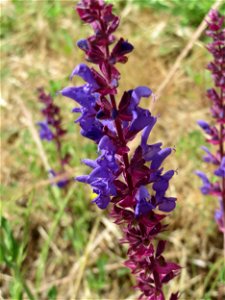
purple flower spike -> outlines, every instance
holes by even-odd
[[[201,148],[207,153],[203,158],[204,161],[217,167],[213,174],[217,176],[216,180],[211,181],[203,172],[197,171],[196,174],[203,180],[203,185],[201,188],[201,192],[205,195],[213,195],[218,197],[220,202],[220,210],[217,210],[215,217],[220,230],[224,233],[224,240],[225,238],[225,231],[224,227],[225,221],[225,149],[224,145],[225,139],[225,76],[224,68],[225,64],[225,38],[224,17],[221,16],[217,10],[211,10],[208,16],[208,27],[206,34],[212,38],[212,42],[206,47],[213,57],[213,61],[208,64],[207,69],[211,72],[215,87],[207,90],[207,95],[212,105],[211,110],[211,114],[215,121],[213,125],[210,125],[206,122],[202,120],[197,122],[207,135],[206,141],[216,147],[216,151],[212,152],[206,147]]]
[[[64,173],[65,169],[65,165],[69,163],[70,157],[69,153],[62,155],[62,137],[66,134],[66,130],[62,129],[62,119],[60,113],[60,109],[53,101],[52,97],[46,94],[43,88],[38,88],[39,97],[39,101],[44,104],[44,108],[41,111],[46,121],[36,123],[41,127],[39,132],[40,138],[44,140],[51,141],[55,144],[59,162],[61,167],[59,172],[55,172],[54,170],[49,170],[49,175],[55,177]],[[60,188],[64,188],[68,184],[70,180],[66,179],[62,179],[55,184]]]
[[[113,14],[112,5],[100,0],[81,0],[77,6],[77,11],[81,19],[86,23],[90,24],[94,32],[92,36],[79,40],[77,44],[80,49],[85,52],[85,57],[88,62],[98,65],[98,69],[90,68],[84,64],[78,65],[73,71],[70,78],[78,75],[86,82],[81,86],[73,86],[62,89],[61,94],[79,103],[79,108],[75,108],[73,112],[80,113],[80,117],[75,121],[80,125],[82,135],[92,140],[97,144],[99,157],[95,160],[86,159],[82,160],[91,170],[90,174],[76,177],[77,181],[88,184],[96,195],[96,198],[92,201],[101,209],[109,208],[115,223],[121,226],[124,235],[123,242],[128,244],[128,259],[125,264],[135,274],[137,283],[136,288],[140,290],[141,294],[139,299],[165,300],[163,288],[171,279],[178,275],[180,267],[173,263],[166,261],[163,255],[165,248],[165,241],[155,241],[160,233],[168,227],[162,223],[167,213],[171,212],[176,207],[176,198],[167,196],[170,181],[174,174],[174,170],[164,171],[162,165],[164,161],[172,152],[171,148],[162,149],[162,143],[148,144],[148,138],[157,120],[148,110],[140,107],[141,98],[147,98],[153,94],[149,87],[141,86],[124,92],[117,104],[116,98],[120,75],[117,67],[117,63],[126,63],[128,59],[127,55],[132,52],[133,46],[124,38],[115,39],[114,33],[119,24],[119,18]],[[143,131],[140,145],[135,149],[134,153],[130,153],[129,142],[135,138],[140,131]],[[173,293],[169,299],[173,300],[178,299],[178,293]]]

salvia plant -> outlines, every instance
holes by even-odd
[[[123,38],[116,40],[114,34],[119,24],[119,18],[112,13],[112,4],[107,4],[100,0],[81,0],[76,8],[81,19],[92,27],[94,34],[86,39],[79,40],[76,45],[85,52],[87,61],[98,66],[98,69],[80,63],[72,72],[71,79],[75,76],[81,77],[86,83],[81,86],[70,86],[61,90],[61,94],[76,101],[80,106],[73,109],[73,113],[80,113],[80,117],[76,121],[81,126],[81,134],[98,145],[99,156],[96,160],[84,159],[83,162],[93,170],[89,175],[78,176],[76,180],[90,185],[96,195],[93,201],[101,209],[106,209],[110,203],[111,215],[116,224],[120,225],[124,235],[122,243],[128,243],[128,259],[125,263],[136,277],[137,283],[135,287],[141,292],[139,299],[158,300],[165,299],[163,287],[179,273],[180,267],[175,263],[167,261],[163,255],[165,248],[166,242],[158,237],[160,233],[166,230],[167,226],[162,222],[166,217],[176,206],[176,198],[167,196],[166,192],[169,186],[169,182],[175,172],[171,170],[164,172],[162,164],[166,157],[170,155],[173,149],[169,148],[162,148],[162,143],[147,144],[148,138],[157,120],[148,110],[141,108],[139,104],[142,97],[146,98],[152,95],[152,91],[148,87],[140,86],[124,92],[118,104],[116,98],[120,75],[116,63],[127,63],[127,54],[133,51],[133,46]],[[133,140],[140,131],[142,131],[141,142],[131,155],[129,146],[129,142]],[[178,292],[170,294],[170,300],[178,299]]]
[[[49,170],[49,174],[52,178],[65,172],[65,165],[69,163],[70,157],[69,153],[63,154],[62,149],[62,138],[67,132],[62,126],[62,118],[60,112],[60,107],[55,104],[50,94],[46,94],[43,88],[38,88],[38,96],[39,100],[44,106],[41,111],[43,116],[44,116],[45,120],[37,123],[39,127],[39,134],[41,139],[49,142],[53,142],[55,145],[58,161],[60,166],[60,170],[56,172],[54,169]],[[68,184],[69,180],[63,179],[64,180],[60,180],[55,184],[60,188],[64,188]]]
[[[213,61],[208,64],[207,69],[211,72],[215,87],[207,90],[207,95],[211,104],[211,114],[214,119],[213,125],[209,125],[206,121],[201,120],[197,122],[207,135],[206,141],[215,147],[215,151],[211,152],[208,148],[204,146],[202,148],[207,154],[203,157],[204,161],[214,166],[214,172],[211,181],[204,172],[198,171],[195,173],[202,179],[203,183],[201,190],[204,195],[212,195],[218,197],[220,208],[215,213],[215,218],[220,230],[223,232],[225,242],[225,143],[225,86],[225,38],[224,17],[220,16],[218,11],[212,9],[209,14],[208,27],[206,33],[208,36],[212,38],[212,42],[208,44],[207,48],[213,57]]]

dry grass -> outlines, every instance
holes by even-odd
[[[15,11],[15,6],[9,1],[2,5],[3,16],[11,20],[2,41],[1,61],[2,67],[2,117],[1,128],[2,132],[1,155],[2,164],[1,175],[4,215],[10,222],[15,235],[19,242],[27,237],[26,256],[21,268],[31,290],[38,299],[49,299],[48,292],[54,285],[57,289],[57,299],[136,299],[137,295],[131,288],[134,280],[122,265],[126,254],[126,249],[119,245],[120,231],[107,217],[107,212],[100,212],[90,204],[90,191],[83,185],[72,184],[68,193],[60,192],[49,186],[43,166],[43,161],[29,130],[21,101],[36,123],[40,117],[35,91],[38,86],[50,87],[54,81],[60,87],[69,84],[68,77],[74,66],[83,60],[83,55],[77,48],[73,49],[73,42],[89,33],[87,27],[80,24],[72,9],[74,1],[62,1],[62,14],[52,17],[50,13],[55,3],[46,6],[47,1],[25,2],[22,12]],[[154,114],[161,115],[152,136],[153,141],[162,140],[165,145],[176,146],[177,151],[170,157],[167,167],[178,169],[178,175],[173,179],[170,191],[172,195],[177,195],[178,203],[176,211],[169,216],[168,246],[167,257],[179,263],[183,267],[180,276],[169,286],[169,291],[181,290],[181,299],[222,299],[222,290],[220,286],[219,271],[222,266],[222,237],[217,230],[213,217],[217,202],[213,199],[204,199],[198,190],[200,183],[193,173],[196,168],[207,168],[200,162],[201,154],[199,148],[203,140],[196,124],[197,119],[209,119],[208,104],[203,92],[210,83],[209,76],[204,68],[208,58],[202,42],[197,42],[154,107]],[[155,91],[164,78],[175,59],[192,35],[191,29],[182,29],[170,15],[137,10],[128,4],[120,13],[123,17],[118,35],[123,35],[136,46],[126,65],[121,65],[121,90],[133,88],[139,85],[147,85]],[[73,116],[70,111],[74,104],[61,97],[57,97],[56,102],[62,107],[65,126],[69,131],[65,143],[73,157],[71,168],[75,175],[82,173],[79,160],[90,155],[95,158],[94,148],[90,148],[89,142],[79,137],[79,128],[73,125]],[[3,299],[9,298],[9,282],[12,280],[10,270],[3,265],[1,281]],[[53,149],[44,143],[43,147],[50,165],[55,165]],[[143,100],[143,106],[149,106],[148,100]]]

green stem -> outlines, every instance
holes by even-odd
[[[54,236],[59,223],[63,215],[65,208],[67,205],[71,197],[72,196],[76,186],[76,183],[73,188],[70,189],[68,194],[65,199],[64,202],[60,205],[58,213],[56,214],[54,222],[50,230],[49,236],[44,245],[41,252],[40,257],[40,262],[38,265],[38,267],[36,275],[36,287],[39,287],[41,278],[43,276],[45,264],[48,256],[51,240],[52,240]]]
[[[30,290],[21,274],[21,272],[19,268],[18,267],[14,267],[15,276],[18,281],[26,293],[30,300],[35,300],[35,298]]]

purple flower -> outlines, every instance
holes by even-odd
[[[208,178],[204,173],[200,171],[196,171],[195,173],[200,177],[203,183],[203,186],[201,188],[202,193],[205,195],[210,194],[211,188],[211,184]]]
[[[159,152],[155,154],[151,160],[152,161],[151,168],[154,169],[158,169],[167,156],[171,154],[172,150],[171,148],[166,148],[159,151]]]
[[[135,214],[136,216],[140,216],[142,214],[146,214],[155,208],[154,205],[152,205],[150,201],[151,199],[151,197],[147,190],[144,186],[140,186],[136,194],[135,198],[137,202],[135,209]]]
[[[89,175],[77,176],[75,180],[85,183],[90,184],[94,192],[98,195],[93,201],[97,204],[99,208],[104,209],[107,207],[111,199],[110,197],[117,195],[116,191],[116,187],[114,182],[120,172],[119,167],[116,161],[114,156],[111,152],[106,150],[102,150],[102,155],[95,161],[87,159],[83,160],[85,164],[94,170]]]
[[[202,149],[206,152],[207,156],[206,154],[203,158],[205,162],[214,164],[215,165],[219,165],[219,160],[216,156],[211,153],[207,147],[203,146],[200,148]]]
[[[156,192],[156,199],[163,197],[169,186],[169,181],[172,177],[174,175],[174,171],[172,170],[170,170],[163,175],[159,175],[158,177],[153,184],[153,190],[157,191]]]
[[[120,39],[114,47],[110,56],[110,63],[113,64],[117,63],[118,62],[123,63],[127,62],[127,58],[125,55],[129,53],[133,50],[133,46],[122,38],[120,38]]]
[[[221,163],[220,167],[216,170],[215,170],[214,174],[220,177],[225,178],[225,156],[224,156],[221,161]]]
[[[163,198],[158,201],[157,200],[158,208],[159,210],[165,212],[171,212],[176,206],[176,198],[174,197],[163,197]]]
[[[87,52],[89,48],[88,41],[86,39],[82,39],[77,42],[77,46],[82,50],[86,52]]]
[[[148,110],[140,108],[136,108],[135,112],[134,110],[135,115],[134,119],[131,123],[125,136],[127,140],[130,140],[134,138],[138,132],[139,132],[146,127],[154,123],[155,122],[155,118],[151,116],[151,114]]]
[[[146,161],[152,161],[153,159],[161,150],[162,143],[157,143],[148,145],[147,142],[149,136],[152,129],[155,124],[157,119],[155,117],[153,121],[153,122],[144,129],[143,132],[141,141],[141,145],[143,156],[143,157],[145,160]]]
[[[118,107],[119,109],[118,114],[119,118],[123,121],[132,121],[137,115],[138,114],[137,109],[139,104],[142,97],[148,98],[152,93],[152,91],[147,87],[141,86],[132,90],[124,92],[124,93]]]
[[[86,85],[86,89],[90,89],[90,91],[94,91],[95,90],[99,87],[95,79],[91,70],[87,65],[83,64],[79,64],[73,71],[71,75],[70,76],[70,80],[72,80],[75,75],[79,76],[80,77],[89,84]]]
[[[62,95],[70,98],[74,100],[82,106],[86,108],[94,107],[98,98],[98,94],[94,93],[98,88],[98,86],[93,74],[90,68],[84,64],[79,64],[73,71],[70,77],[71,80],[75,75],[76,75],[82,78],[86,83],[85,85],[78,87],[70,87],[64,88],[61,92]]]
[[[116,153],[117,148],[115,143],[113,141],[109,136],[105,135],[106,136],[103,136],[99,142],[98,147],[99,151],[102,150],[104,150],[108,152],[109,153]]]
[[[211,135],[212,134],[212,130],[208,123],[203,120],[199,120],[198,123],[198,124],[206,133],[207,134]]]
[[[68,185],[68,184],[70,180],[68,179],[63,179],[58,181],[54,184],[56,185],[60,188],[63,188]],[[49,173],[52,177],[55,177],[60,175],[60,173],[56,173],[54,170],[50,170]]]
[[[70,77],[72,79],[76,74],[87,82],[85,85],[77,87],[70,87],[64,88],[61,92],[62,95],[70,98],[74,100],[82,106],[78,109],[76,108],[72,111],[81,113],[81,116],[75,121],[80,123],[81,129],[81,133],[83,136],[93,140],[97,142],[103,137],[103,131],[102,133],[103,126],[99,120],[95,117],[100,109],[100,107],[97,102],[99,101],[99,94],[95,92],[99,87],[95,79],[92,71],[89,67],[84,64],[80,64],[75,68]]]
[[[221,232],[225,233],[225,227],[224,218],[223,205],[222,200],[220,197],[219,202],[220,205],[219,210],[218,208],[215,212],[215,219]]]
[[[39,134],[42,140],[46,140],[49,141],[53,140],[54,136],[49,127],[47,123],[48,122],[38,122],[37,124],[40,128]]]

